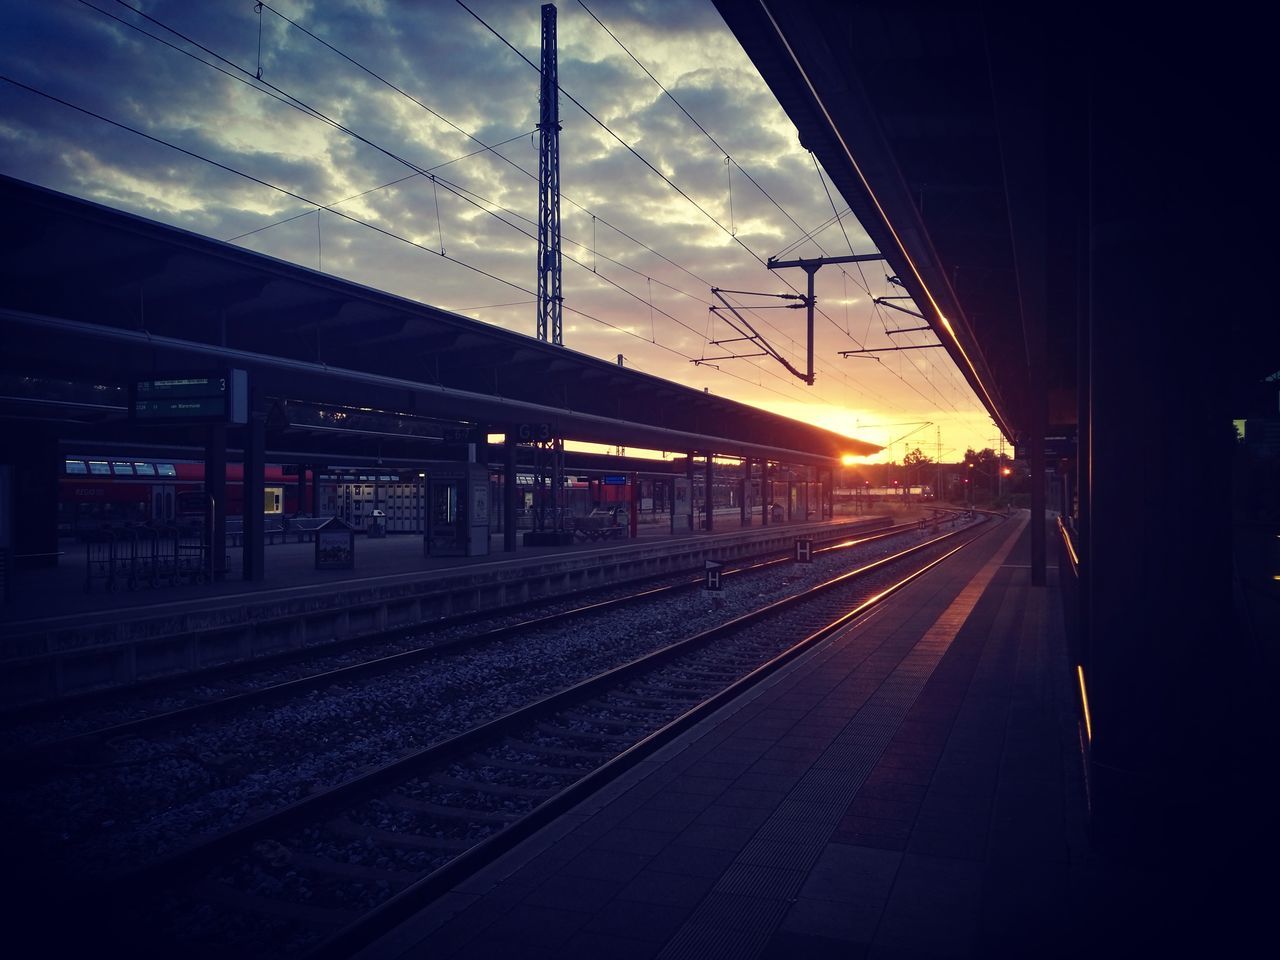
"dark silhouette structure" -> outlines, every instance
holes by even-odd
[[[1248,927],[1254,880],[1247,866],[1274,837],[1263,804],[1266,757],[1275,757],[1275,713],[1265,706],[1276,669],[1278,557],[1259,546],[1280,534],[1275,474],[1280,327],[1260,285],[1267,242],[1262,141],[1267,113],[1260,32],[1238,18],[1172,17],[1113,7],[1015,10],[999,4],[844,3],[717,0],[717,7],[848,202],[1000,428],[1028,454],[1033,478],[1053,477],[1066,495],[1046,505],[1045,484],[1034,482],[1030,576],[1043,585],[1057,554],[1039,522],[1047,507],[1061,508],[1070,549],[1056,561],[1064,577],[1091,822],[1100,850],[1122,862],[1160,865],[1173,879],[1151,900],[1155,914],[1190,905],[1176,938],[1204,917],[1229,917],[1204,929]],[[1046,437],[1074,436],[1074,454],[1046,456]],[[1215,294],[1225,282],[1249,304]],[[1250,425],[1243,440],[1233,439],[1232,420]],[[1171,928],[1154,916],[1152,931]]]

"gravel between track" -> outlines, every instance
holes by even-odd
[[[313,692],[285,704],[264,706],[156,741],[132,737],[112,743],[101,761],[44,784],[0,791],[0,813],[38,833],[51,861],[81,875],[109,874],[142,864],[207,834],[224,831],[254,814],[284,805],[362,770],[457,734],[537,698],[877,558],[928,537],[921,531],[891,541],[818,555],[813,564],[788,564],[726,581],[722,593],[692,591],[574,622],[567,628],[539,630],[355,684]]]

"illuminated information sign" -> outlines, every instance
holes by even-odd
[[[134,421],[162,423],[209,422],[246,423],[248,402],[247,375],[244,370],[227,370],[189,375],[171,375],[164,378],[136,381],[132,383],[130,412]]]

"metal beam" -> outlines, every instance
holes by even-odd
[[[933,343],[935,344],[914,345],[910,345],[881,348],[873,348],[854,350],[838,351],[839,355],[844,356],[872,354],[886,352],[890,352],[919,349],[927,349],[943,347],[942,343]]]
[[[826,257],[781,261],[771,258],[766,262],[766,267],[771,270],[788,267],[801,267],[807,274],[807,295],[802,299],[806,307],[807,321],[806,331],[807,349],[807,373],[802,379],[809,385],[814,384],[814,315],[816,302],[815,289],[815,274],[823,265],[880,260],[885,258],[880,254],[867,254],[835,257]]]
[[[871,254],[815,258],[807,259],[803,258],[789,261],[780,261],[774,258],[769,258],[766,262],[766,267],[771,270],[780,268],[795,267],[807,268],[811,266],[816,268],[823,265],[860,262],[879,261],[886,259],[882,253]]]
[[[923,314],[917,311],[907,308],[886,301],[890,299],[903,299],[901,298],[882,298],[873,298],[873,303],[899,311],[922,320],[926,319]],[[932,329],[932,326],[927,328],[916,328],[919,329]]]

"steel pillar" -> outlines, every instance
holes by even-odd
[[[542,30],[540,119],[537,125],[540,132],[539,184],[539,212],[537,338],[558,345],[563,344],[562,325],[561,250],[559,160],[559,130],[556,8],[552,3],[542,4]]]

